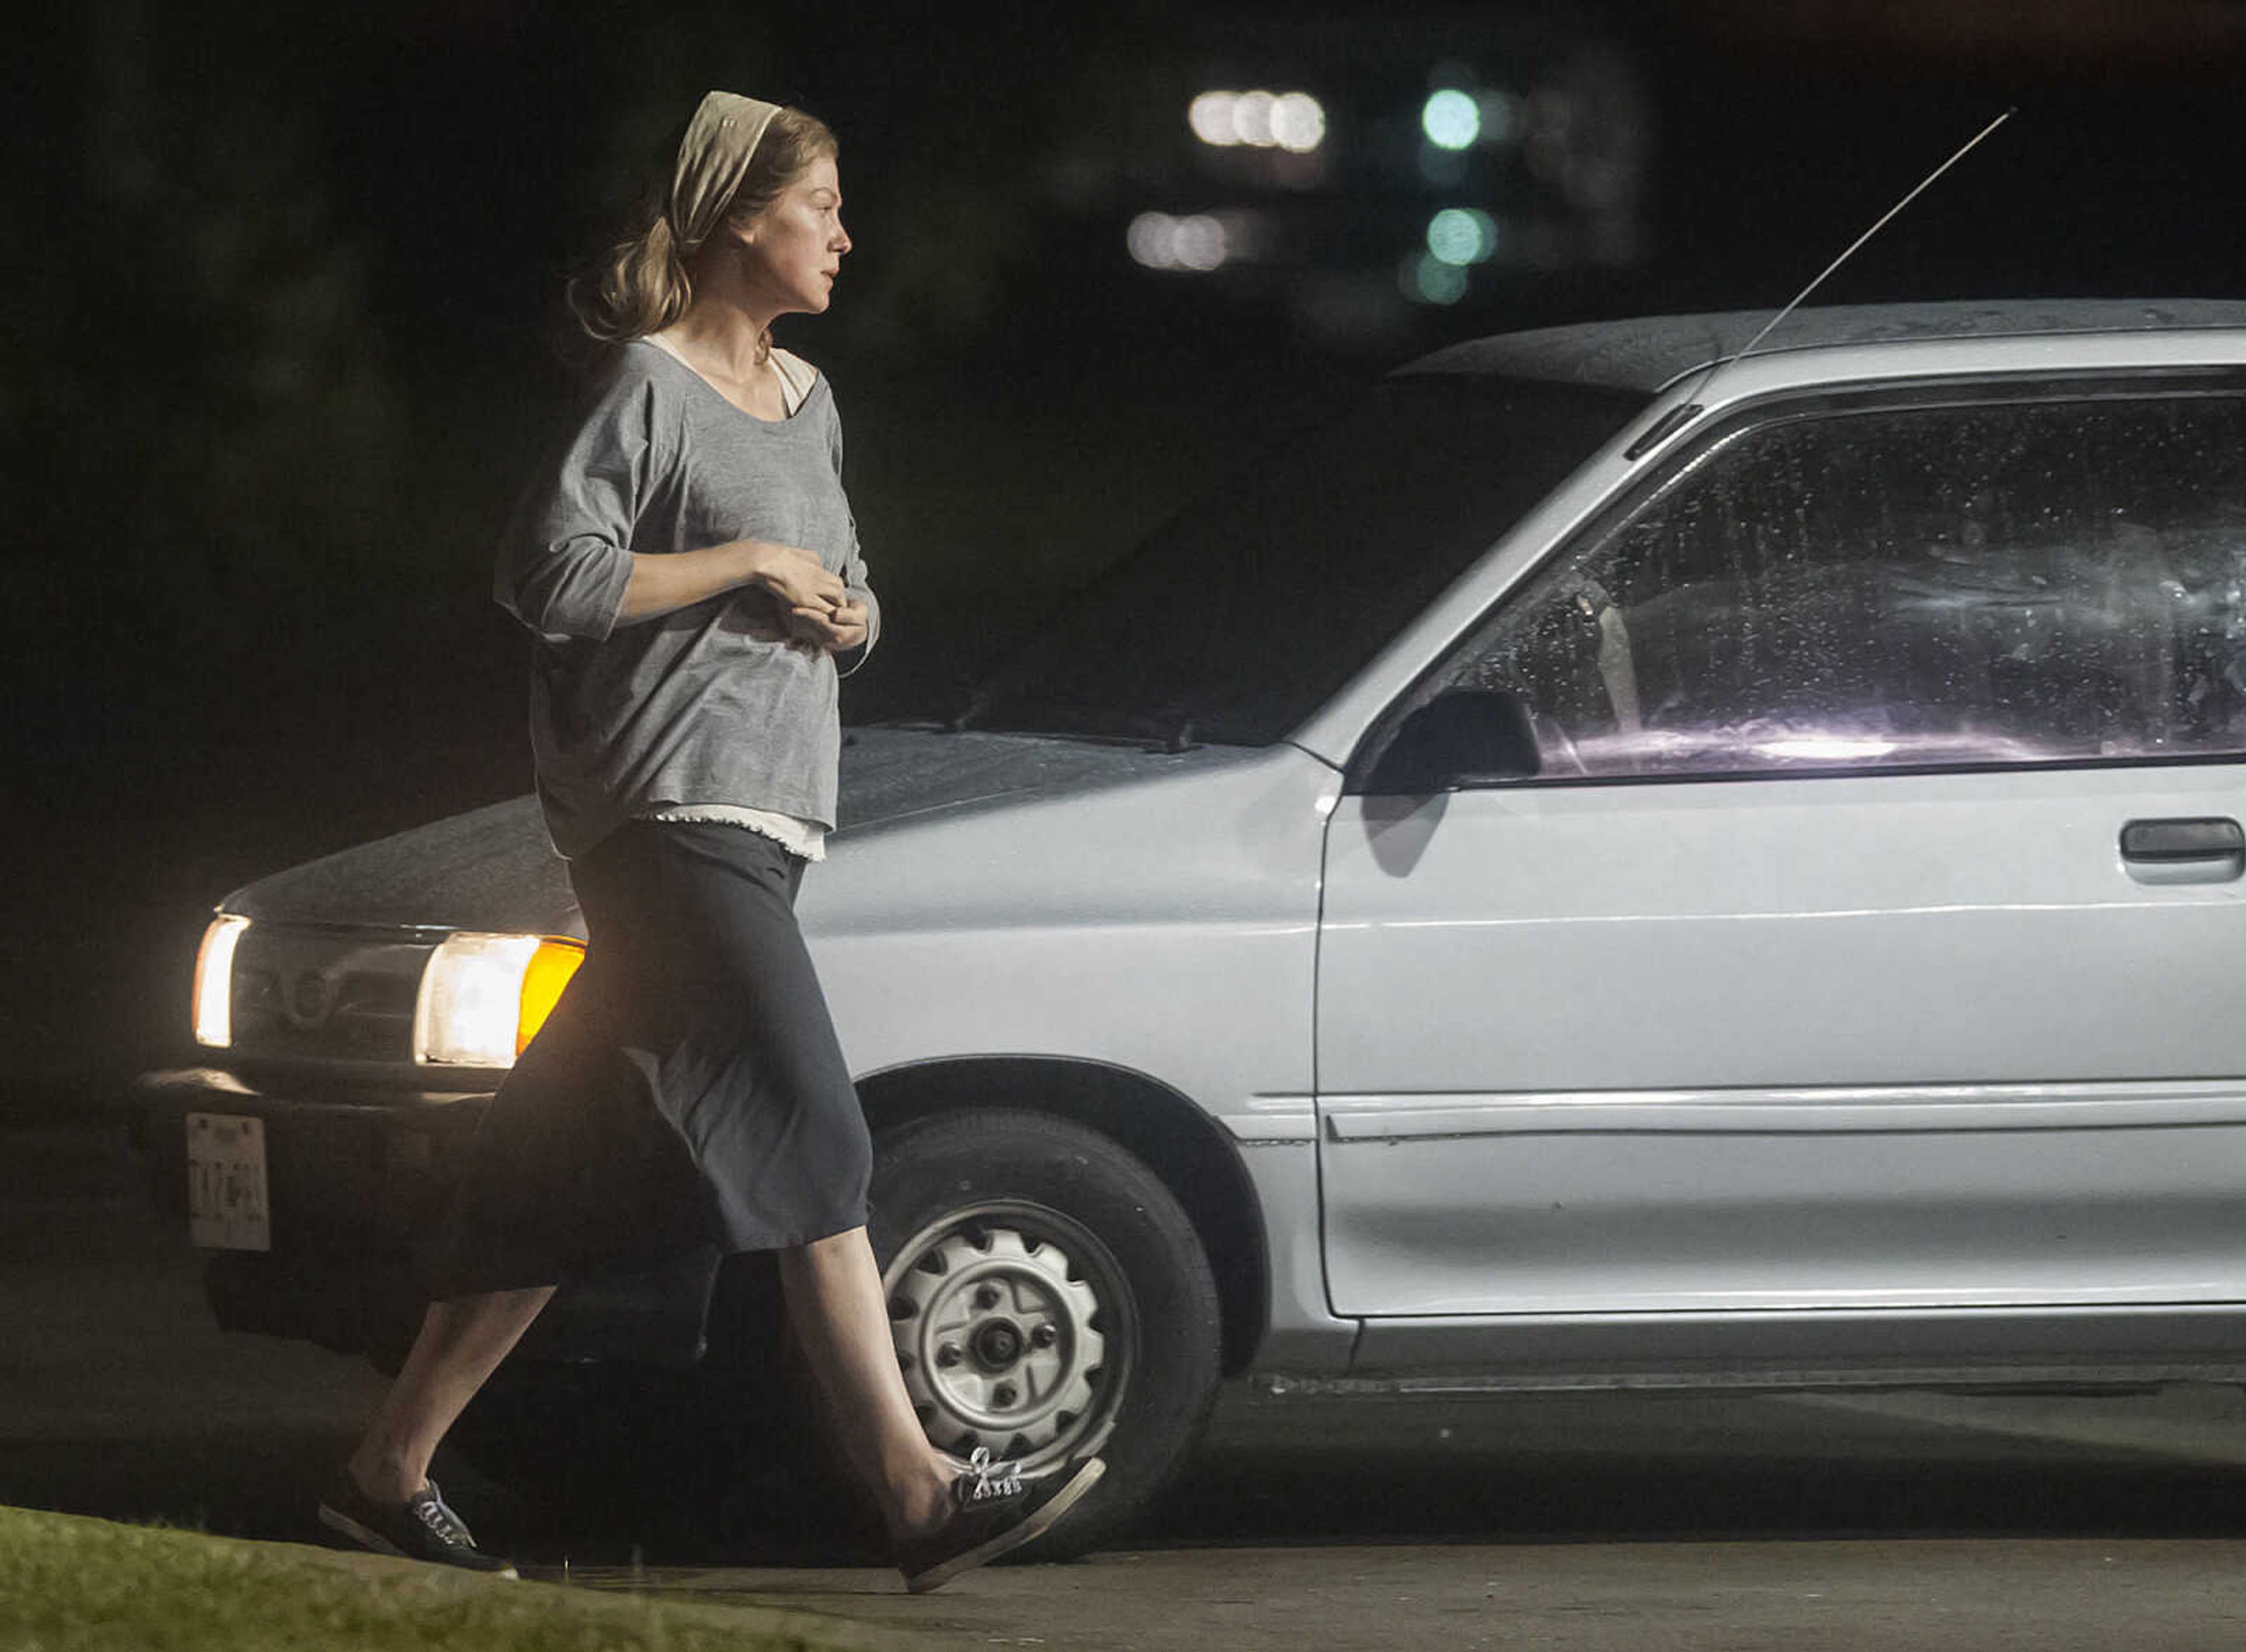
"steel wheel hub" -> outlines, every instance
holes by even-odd
[[[980,1444],[998,1455],[1029,1458],[1065,1455],[1102,1408],[1106,1341],[1100,1324],[1104,1304],[1086,1268],[1056,1239],[1024,1229],[996,1214],[980,1220],[955,1218],[904,1246],[888,1272],[893,1336],[909,1393],[933,1443],[963,1456]]]

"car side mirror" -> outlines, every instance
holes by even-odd
[[[1408,715],[1369,775],[1365,790],[1375,795],[1430,795],[1435,792],[1485,786],[1536,776],[1542,767],[1538,745],[1525,703],[1515,694],[1503,690],[1453,689]]]

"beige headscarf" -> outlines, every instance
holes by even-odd
[[[713,91],[706,94],[693,114],[679,148],[666,213],[675,243],[682,254],[693,252],[717,228],[779,105],[727,92]]]

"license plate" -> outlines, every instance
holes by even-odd
[[[199,1247],[262,1251],[271,1249],[263,1123],[259,1118],[214,1113],[189,1112],[185,1121],[190,1238]]]

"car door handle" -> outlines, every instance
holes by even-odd
[[[2120,833],[2120,853],[2133,877],[2145,882],[2230,881],[2246,873],[2246,832],[2236,819],[2223,817],[2136,820],[2125,824]]]

